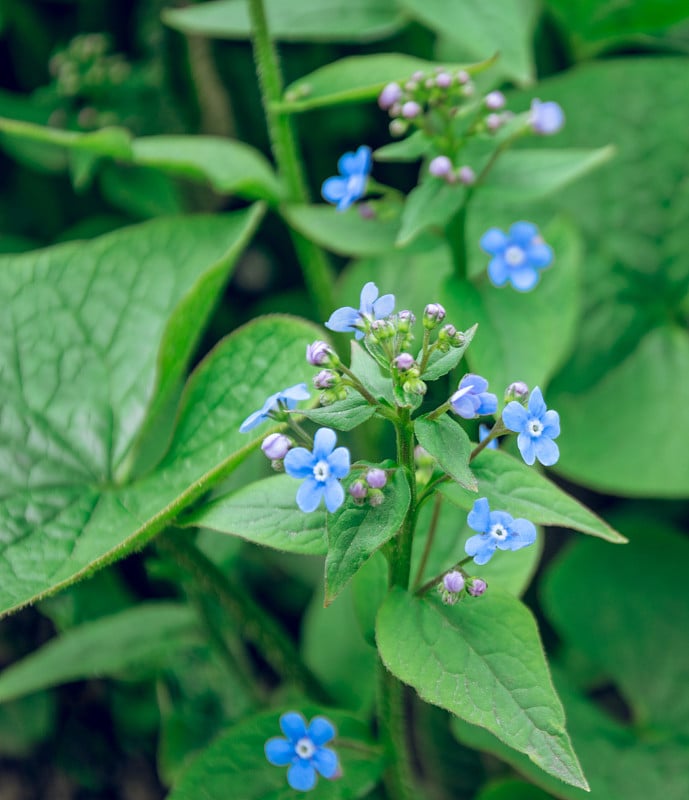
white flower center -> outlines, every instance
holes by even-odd
[[[504,256],[505,262],[511,267],[517,267],[522,265],[526,257],[524,250],[520,246],[512,245],[506,249]]]
[[[533,419],[529,421],[527,426],[529,434],[534,438],[537,438],[541,436],[543,429],[542,423],[539,420]]]
[[[304,737],[299,739],[295,746],[295,751],[298,756],[303,759],[310,759],[314,754],[317,749],[309,737]]]
[[[316,480],[320,482],[326,482],[330,474],[330,468],[326,460],[321,460],[314,466],[313,470],[313,474]]]
[[[504,540],[508,536],[508,532],[503,525],[497,523],[490,528],[489,533],[491,536],[499,540]]]

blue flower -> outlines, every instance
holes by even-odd
[[[272,764],[278,766],[290,765],[287,775],[288,783],[293,789],[306,792],[314,788],[317,778],[317,773],[328,779],[335,777],[339,768],[337,755],[332,749],[322,746],[335,737],[334,725],[326,718],[318,716],[313,718],[307,728],[305,719],[300,713],[292,711],[282,715],[280,719],[280,728],[287,738],[275,737],[266,741],[264,750],[267,760]]]
[[[532,466],[537,458],[543,466],[550,466],[556,463],[559,457],[559,448],[553,440],[560,434],[559,414],[553,410],[548,410],[539,387],[535,387],[531,393],[527,408],[515,401],[508,403],[503,412],[502,418],[505,425],[509,430],[518,433],[517,443],[521,454],[525,462]]]
[[[472,419],[481,415],[494,414],[497,410],[497,396],[486,391],[488,384],[487,380],[479,375],[467,374],[461,379],[457,390],[451,397],[449,402],[456,413],[465,419]]]
[[[490,511],[488,498],[481,498],[475,501],[467,519],[468,525],[479,533],[468,539],[465,545],[465,551],[469,556],[473,556],[476,565],[484,565],[490,560],[496,549],[515,551],[534,543],[536,539],[536,529],[532,522],[525,519],[515,519],[505,511]]]
[[[487,438],[491,431],[491,429],[485,424],[481,423],[478,430],[479,432],[479,442],[483,442]],[[486,445],[486,449],[498,449],[498,440],[499,439],[495,438]]]
[[[304,480],[296,495],[296,503],[302,511],[308,513],[313,511],[319,506],[321,498],[325,498],[325,504],[328,511],[333,512],[339,508],[344,501],[344,491],[339,481],[349,473],[350,465],[350,454],[346,447],[335,448],[336,436],[334,431],[328,428],[321,428],[315,434],[313,452],[301,447],[291,449],[285,456],[284,465],[286,473],[292,477]]]
[[[348,152],[341,156],[338,162],[338,169],[340,176],[328,178],[322,185],[321,193],[325,200],[336,205],[338,211],[345,210],[364,195],[371,167],[371,149],[365,145],[359,147],[356,152]]]
[[[244,420],[239,429],[243,433],[251,430],[270,417],[271,413],[278,410],[281,405],[290,410],[294,408],[298,401],[309,399],[310,395],[305,383],[300,383],[268,397],[263,405],[261,409],[252,413]]]
[[[563,127],[565,120],[565,115],[560,105],[554,101],[542,102],[536,98],[532,100],[530,112],[530,121],[534,132],[543,135],[551,135],[556,133]]]
[[[480,240],[480,245],[484,251],[494,256],[488,265],[488,275],[493,284],[499,287],[510,281],[515,289],[524,292],[533,289],[540,277],[539,271],[551,264],[553,257],[552,248],[544,243],[535,225],[527,222],[517,222],[511,226],[508,235],[496,228],[489,229]]]
[[[355,339],[361,339],[364,335],[362,328],[367,328],[373,320],[385,318],[394,311],[395,297],[390,294],[378,297],[378,289],[375,283],[367,282],[360,293],[360,306],[358,310],[351,307],[342,307],[333,312],[325,325],[330,331],[345,332],[355,331]]]

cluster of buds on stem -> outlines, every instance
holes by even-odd
[[[387,474],[385,470],[376,467],[369,469],[363,479],[361,478],[355,480],[349,488],[349,492],[357,505],[363,505],[366,501],[370,505],[375,507],[381,505],[384,499],[383,489],[387,483]]]
[[[445,574],[437,587],[443,603],[447,605],[455,605],[466,594],[473,597],[478,597],[484,594],[487,588],[487,584],[485,580],[477,577],[470,577],[462,569],[453,569]]]

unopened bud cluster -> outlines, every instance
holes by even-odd
[[[484,594],[487,588],[487,583],[481,578],[468,576],[462,570],[454,569],[445,574],[438,586],[438,590],[440,594],[442,602],[447,605],[455,605],[466,594],[474,597],[478,597]]]
[[[371,506],[378,507],[384,502],[384,494],[383,490],[387,483],[387,474],[385,470],[375,467],[368,470],[364,478],[360,478],[356,480],[350,485],[349,492],[357,505],[363,505],[366,501]]]

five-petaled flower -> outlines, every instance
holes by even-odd
[[[531,223],[521,221],[513,224],[507,234],[496,228],[489,229],[481,238],[480,245],[484,251],[493,256],[488,267],[488,275],[494,285],[501,287],[509,281],[516,290],[524,292],[533,289],[539,280],[541,270],[551,264],[553,257],[553,252],[550,246],[545,243],[540,235],[536,226]]]
[[[337,437],[334,431],[328,428],[321,428],[315,434],[313,452],[301,447],[291,449],[285,456],[284,465],[286,473],[292,477],[304,480],[296,495],[296,503],[302,511],[308,513],[314,511],[319,505],[323,497],[327,510],[332,513],[341,506],[344,500],[344,491],[339,481],[349,473],[350,465],[350,454],[346,447],[335,447]]]
[[[307,727],[304,717],[299,712],[291,711],[280,716],[280,727],[286,738],[276,737],[267,740],[264,747],[267,760],[272,764],[278,766],[290,765],[287,774],[287,781],[293,789],[305,792],[314,788],[317,778],[317,773],[328,779],[336,777],[339,767],[337,754],[332,749],[323,746],[335,737],[335,727],[326,717],[315,716]]]
[[[469,526],[479,533],[468,539],[465,545],[465,551],[468,555],[474,557],[475,564],[484,565],[489,561],[496,549],[514,551],[534,543],[536,539],[536,528],[529,520],[519,518],[515,519],[505,511],[490,511],[488,498],[480,498],[474,502],[473,508],[468,515],[467,521]]]
[[[326,179],[322,185],[321,193],[325,200],[336,205],[337,211],[344,211],[365,194],[368,179],[371,168],[371,150],[368,146],[362,145],[354,152],[348,152],[341,156],[338,162],[338,170],[340,175]]]
[[[528,465],[533,465],[536,459],[545,466],[550,466],[556,463],[559,457],[559,447],[553,440],[560,434],[560,424],[558,412],[552,410],[548,410],[539,387],[535,387],[531,393],[527,408],[515,401],[508,403],[503,412],[502,418],[505,425],[509,430],[518,433],[517,445],[524,460]]]
[[[375,283],[369,282],[364,285],[360,295],[360,306],[358,310],[352,307],[342,307],[333,312],[325,325],[328,329],[338,332],[346,332],[355,331],[355,338],[362,339],[365,331],[373,320],[384,318],[392,314],[395,302],[394,295],[389,294],[378,297],[378,289]]]
[[[309,399],[310,395],[305,383],[300,383],[283,390],[272,395],[267,398],[262,408],[252,413],[244,420],[239,429],[243,433],[252,429],[270,417],[272,413],[280,409],[281,406],[289,410],[294,409],[298,401]]]
[[[494,394],[487,392],[488,382],[485,378],[474,374],[466,374],[461,380],[457,390],[451,397],[449,402],[456,413],[465,419],[471,419],[483,415],[494,414],[497,410],[497,398]]]

